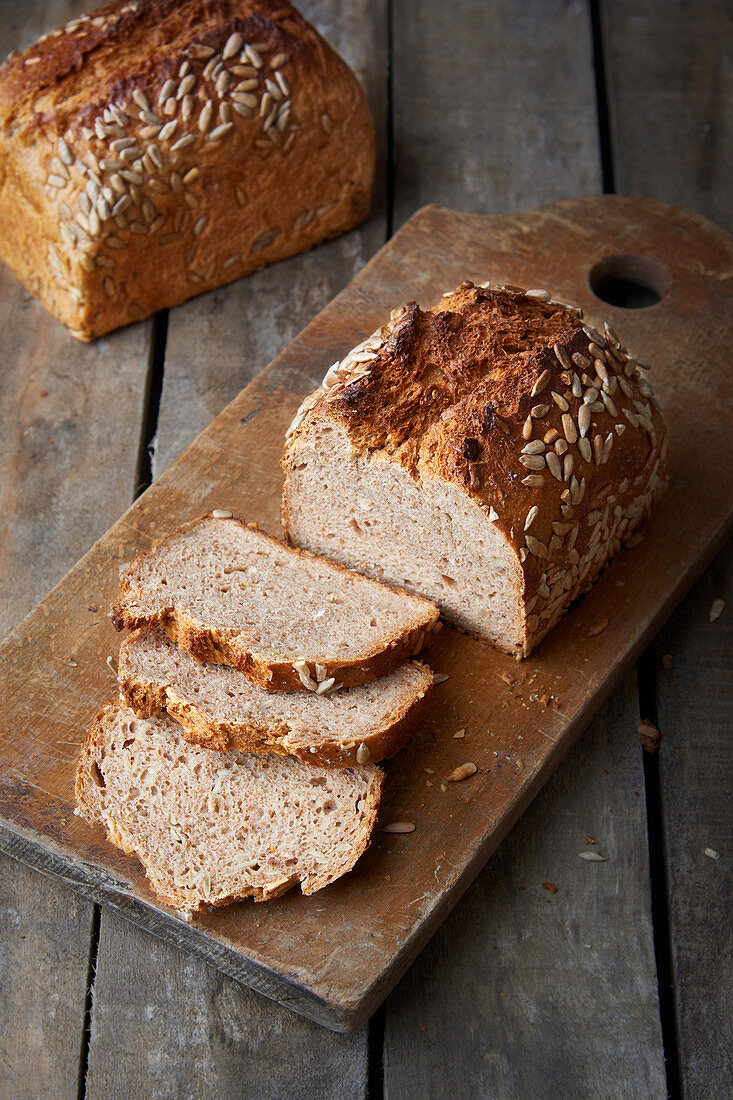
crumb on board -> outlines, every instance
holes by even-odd
[[[725,608],[725,601],[721,598],[716,598],[711,605],[709,611],[709,621],[712,623],[721,617]]]
[[[659,747],[661,738],[661,734],[659,730],[652,722],[647,719],[643,719],[638,725],[637,730],[641,738],[642,747],[646,753],[653,753],[657,751]]]

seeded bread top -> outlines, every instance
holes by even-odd
[[[34,231],[44,235],[33,265],[42,271],[48,263],[54,274],[56,308],[82,339],[113,326],[113,300],[125,293],[125,249],[132,246],[159,275],[155,300],[128,303],[132,321],[169,302],[172,285],[181,299],[191,295],[193,284],[227,281],[246,263],[250,270],[315,225],[325,225],[342,202],[357,221],[367,211],[373,166],[374,135],[363,92],[350,70],[289,3],[277,0],[117,0],[45,37],[0,67],[0,158],[18,204],[35,212]],[[103,291],[91,308],[76,283],[86,287],[93,272]],[[75,306],[64,300],[71,280]],[[110,311],[109,323],[99,318],[101,307]],[[22,248],[13,236],[8,252]],[[235,242],[228,256],[224,245],[230,238]],[[343,210],[334,230],[344,227]]]
[[[316,555],[290,547],[232,517],[210,514],[180,528],[121,569],[121,591],[113,609],[116,628],[159,627],[201,661],[231,665],[268,690],[313,690],[319,693],[369,681],[394,669],[424,644],[426,634],[437,626],[438,610],[434,603],[364,577]]]
[[[392,314],[389,323],[328,371],[322,388],[306,400],[290,428],[284,466],[295,438],[326,422],[342,424],[357,452],[382,453],[423,480],[438,479],[460,486],[511,541],[523,562],[527,591],[539,583],[549,558],[562,555],[562,540],[569,534],[575,555],[586,550],[607,507],[624,509],[644,491],[652,492],[666,474],[666,427],[641,365],[629,355],[610,325],[602,334],[584,325],[581,311],[550,300],[548,292],[463,284],[426,311],[413,302]]]

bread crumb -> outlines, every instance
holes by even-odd
[[[704,850],[704,854],[710,858],[714,860],[719,860],[720,856],[719,852],[707,846]]]
[[[546,881],[542,883],[542,888],[551,894],[556,894],[558,889],[556,885],[550,881]]]
[[[712,602],[709,612],[709,621],[712,623],[721,617],[725,608],[725,601],[721,598],[717,598]]]
[[[661,738],[661,734],[658,728],[647,719],[643,719],[638,725],[637,730],[640,735],[643,749],[649,753],[653,753],[658,750]]]

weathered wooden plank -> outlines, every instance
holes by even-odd
[[[661,1100],[666,1096],[651,926],[643,770],[638,733],[638,703],[633,676],[613,695],[602,716],[597,719],[389,999],[386,1021],[385,1096],[390,1100],[447,1095],[539,1099],[560,1096],[569,1100],[617,1096]],[[578,853],[603,855],[605,862],[583,862]]]
[[[601,190],[588,6],[578,2],[549,6],[541,0],[518,4],[505,0],[487,4],[477,0],[420,3],[398,0],[393,4],[392,58],[394,157],[394,223],[396,227],[426,202],[474,212],[503,213]]]
[[[602,26],[616,189],[620,192],[654,198],[690,208],[729,228],[731,221],[730,180],[733,175],[733,77],[729,58],[733,27],[733,9],[727,0],[708,0],[703,4],[649,0],[642,5],[630,0],[616,0],[598,5]]]
[[[406,1097],[449,1092],[495,1096],[590,1095],[616,1065],[615,1042],[631,1038],[621,1078],[633,1095],[663,1095],[663,1070],[645,850],[644,794],[638,745],[627,741],[621,754],[609,744],[609,731],[634,721],[633,689],[629,682],[608,713],[566,763],[539,805],[533,806],[476,885],[386,1004],[385,1094]],[[396,5],[393,30],[393,67],[397,221],[401,221],[415,206],[434,196],[462,209],[500,210],[551,201],[559,195],[598,190],[600,174],[588,9],[574,3],[548,13],[546,5],[466,4]],[[638,792],[632,819],[613,836],[617,862],[611,874],[592,874],[607,865],[587,865],[576,856],[587,833],[607,832],[608,811],[625,804],[630,779]],[[620,944],[633,937],[636,974],[616,962]],[[623,1016],[635,992],[646,1000],[642,1013]],[[602,780],[604,800],[597,798],[598,778],[612,757],[614,765]],[[588,803],[591,807],[583,834],[577,818]],[[543,880],[558,882],[558,895],[545,893]],[[597,997],[603,1009],[587,1013]],[[517,894],[517,878],[530,887]],[[618,904],[623,873],[624,904]],[[599,935],[597,920],[610,926]]]
[[[142,1090],[151,1079],[163,1093],[194,1097],[203,1079],[224,1096],[280,1097],[285,1096],[361,1097],[366,1090],[367,1028],[350,1037],[335,1036],[269,1002],[189,956],[154,941],[106,910],[102,916],[98,976],[96,981],[87,1096],[125,1096],[131,1080]],[[299,7],[352,66],[367,91],[381,148],[372,214],[365,225],[342,238],[194,300],[170,314],[162,393],[153,456],[153,474],[159,474],[231,398],[298,333],[311,318],[342,288],[385,239],[384,187],[387,32],[385,3],[355,0],[346,7],[334,0],[318,0]],[[115,1069],[121,1046],[126,1052],[124,1077]],[[157,965],[137,966],[135,960],[153,953]],[[163,1009],[147,1020],[150,1000]],[[161,988],[160,970],[169,977]]]
[[[719,1100],[733,1095],[733,1064],[729,1055],[733,1044],[733,970],[731,966],[731,913],[733,909],[733,878],[729,870],[733,841],[733,802],[730,789],[731,725],[730,715],[733,689],[733,546],[729,543],[661,633],[656,643],[658,724],[663,734],[659,754],[674,987],[681,1068],[686,1097]],[[710,622],[710,613],[716,599],[726,601],[721,617]],[[706,855],[706,848],[718,853],[719,860]]]
[[[51,1091],[58,1100],[77,1100],[79,1064],[83,1041],[85,999],[87,990],[92,905],[73,891],[2,854],[0,858],[0,1077],[0,1095],[8,1100],[35,1100]]]
[[[3,334],[3,368],[0,374],[0,634],[14,626],[124,509],[133,497],[150,349],[150,326],[140,326],[84,348],[42,309],[5,268],[0,268],[0,329]],[[52,1086],[55,1097],[76,1097],[83,1037],[93,906],[65,887],[2,855],[0,882],[0,986],[0,1060],[3,1096],[17,1098],[41,1096]],[[63,1],[54,3],[0,4],[0,55],[21,47],[95,4]]]
[[[365,1094],[367,1052],[363,1032],[337,1036],[230,980],[189,954],[143,933],[113,911],[105,909],[99,948],[86,1093],[87,1100],[125,1100],[132,1096],[196,1100],[207,1095],[226,1100],[247,1096],[248,1100],[281,1100],[286,1097],[325,1100],[362,1100]]]
[[[659,757],[660,807],[664,832],[673,986],[666,994],[674,999],[682,1090],[690,1097],[724,1097],[733,1093],[733,1070],[727,1053],[731,1037],[730,1005],[733,991],[729,961],[731,926],[730,876],[725,876],[725,859],[730,853],[731,823],[726,736],[731,722],[723,710],[731,695],[730,618],[710,624],[707,613],[714,598],[731,592],[731,549],[714,564],[655,644],[657,707],[664,738]],[[729,226],[733,215],[730,181],[733,170],[733,78],[729,61],[729,45],[733,31],[733,9],[722,0],[698,5],[653,1],[639,6],[625,0],[600,5],[615,174],[618,189],[675,202]],[[706,845],[722,852],[719,863],[703,855]],[[669,653],[673,666],[667,669],[660,659]]]

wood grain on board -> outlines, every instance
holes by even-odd
[[[125,1097],[133,1081],[141,1093],[152,1078],[161,1091],[194,1096],[199,1077],[223,1097],[243,1095],[255,1098],[307,1095],[346,1100],[364,1095],[367,1071],[367,1028],[349,1037],[337,1037],[254,993],[196,957],[149,939],[149,934],[106,909],[102,912],[98,972],[95,980],[87,1089],[88,1099]],[[153,475],[160,474],[234,396],[345,286],[387,237],[385,202],[387,49],[386,4],[372,0],[358,0],[345,8],[335,0],[315,0],[299,8],[352,67],[366,90],[377,134],[378,160],[372,211],[366,223],[345,236],[184,304],[169,314],[162,392],[152,455]],[[116,1072],[119,1051],[125,1051],[126,1075]],[[155,967],[138,966],[137,959],[154,955]]]
[[[9,631],[133,501],[150,358],[150,324],[136,325],[90,346],[82,346],[46,312],[5,268],[0,268],[0,330],[2,334],[2,369],[0,373],[0,636]],[[0,1094],[18,1100],[45,1095],[52,1081],[54,1097],[76,1097],[84,1029],[93,905],[50,877],[40,877],[4,854],[0,856],[0,917],[3,948],[0,954]],[[3,4],[0,22],[0,57],[95,5],[57,0],[43,4]],[[56,750],[72,761],[80,735],[70,732],[71,744],[59,744]]]
[[[0,654],[10,689],[3,721],[30,733],[0,745],[0,795],[7,842],[28,859],[61,861],[82,886],[94,887],[137,920],[204,955],[217,966],[335,1029],[354,1027],[366,1017],[394,984],[540,787],[723,539],[731,519],[728,489],[714,475],[732,447],[724,407],[730,386],[722,319],[730,306],[730,291],[723,277],[733,255],[731,238],[707,222],[660,204],[608,197],[573,200],[541,210],[499,218],[459,215],[432,206],[413,218],[329,307],[212,424],[8,640]],[[605,255],[635,250],[653,257],[669,274],[670,290],[656,307],[624,317],[623,332],[636,353],[656,364],[656,384],[667,409],[673,440],[673,486],[657,508],[643,543],[621,554],[597,585],[523,667],[528,682],[497,693],[500,673],[518,670],[510,659],[448,629],[432,663],[450,678],[439,690],[424,730],[390,771],[383,816],[410,814],[418,828],[409,838],[379,835],[355,873],[310,899],[291,894],[266,907],[237,905],[199,917],[189,927],[156,907],[138,865],[106,845],[97,833],[69,814],[73,765],[52,748],[58,730],[79,730],[110,688],[104,657],[114,641],[106,618],[80,636],[78,625],[91,591],[103,606],[116,586],[115,566],[161,531],[217,501],[275,527],[280,480],[278,461],[283,431],[316,358],[326,368],[338,352],[375,326],[409,284],[425,303],[467,274],[549,286],[555,295],[584,304],[591,320],[619,320],[613,307],[600,310],[586,282],[590,266]],[[431,766],[440,777],[461,762],[466,749],[451,736],[459,725],[475,736],[477,776],[463,784],[425,791],[420,770]],[[543,711],[532,698],[546,692],[559,698],[558,707]],[[605,616],[610,624],[600,635],[589,637],[589,627]],[[63,669],[58,656],[72,648],[76,665]],[[52,718],[43,704],[51,688],[58,705]]]

